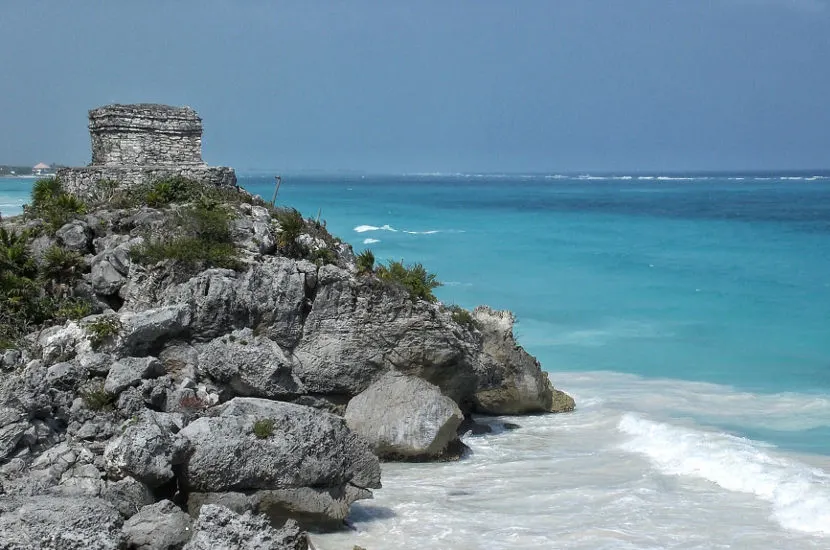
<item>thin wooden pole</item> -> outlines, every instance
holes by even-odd
[[[272,208],[274,206],[281,183],[281,176],[279,175],[275,177],[275,182],[276,184],[275,189],[271,203]]]

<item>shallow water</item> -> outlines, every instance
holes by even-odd
[[[469,307],[484,303],[516,312],[518,340],[543,363],[557,386],[573,394],[579,408],[572,414],[508,419],[523,426],[520,430],[466,439],[474,453],[466,460],[448,464],[384,464],[383,484],[374,500],[354,505],[354,532],[315,537],[320,550],[403,548],[632,548],[829,548],[830,542],[830,179],[827,174],[632,175],[602,177],[465,175],[285,177],[278,201],[325,220],[329,229],[360,249],[370,246],[378,257],[422,262],[446,284],[435,292],[441,300]],[[19,208],[27,193],[26,182],[0,180],[0,203]],[[268,199],[274,188],[270,177],[244,177],[239,182]]]
[[[791,424],[793,396],[789,394],[756,396],[715,385],[643,378],[607,372],[557,374],[557,382],[575,396],[580,406],[572,415],[495,418],[519,424],[522,428],[486,436],[466,437],[473,454],[462,462],[443,464],[383,464],[383,489],[375,492],[375,499],[355,504],[351,518],[357,531],[316,536],[313,543],[322,550],[350,550],[355,543],[367,548],[528,549],[555,548],[583,549],[732,548],[827,548],[830,523],[830,456],[796,454],[696,423],[695,417],[734,422],[734,416],[785,427]],[[825,398],[801,405],[814,420],[827,415],[830,401]],[[809,418],[797,427],[814,424]]]

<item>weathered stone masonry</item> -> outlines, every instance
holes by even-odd
[[[120,105],[116,103],[89,111],[89,124],[92,146],[92,162],[88,167],[60,169],[57,175],[68,192],[82,196],[89,195],[99,180],[113,180],[125,187],[137,185],[176,175],[180,175],[209,184],[220,186],[236,186],[236,175],[231,167],[210,167],[202,160],[201,149],[202,121],[195,111],[188,107],[174,107],[163,105],[147,104]]]

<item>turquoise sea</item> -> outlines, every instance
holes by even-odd
[[[434,465],[384,464],[384,487],[373,500],[354,506],[355,532],[321,536],[314,541],[321,549],[380,548],[525,549],[549,548],[830,548],[830,173],[777,174],[527,175],[285,176],[277,202],[325,220],[329,229],[360,249],[371,248],[378,257],[424,263],[445,284],[436,292],[442,301],[472,307],[482,303],[516,312],[519,342],[539,358],[557,386],[573,394],[579,407],[573,414],[510,419],[523,429],[467,440],[473,455],[460,463]],[[31,182],[0,179],[0,213],[18,213]],[[273,178],[246,176],[239,183],[270,200]]]

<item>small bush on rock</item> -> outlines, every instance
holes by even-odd
[[[308,250],[301,244],[297,242],[298,237],[302,234],[305,229],[305,222],[300,212],[295,209],[280,209],[274,214],[279,224],[279,233],[277,239],[277,243],[281,252],[285,255],[292,258],[305,258],[308,254]]]
[[[227,209],[214,201],[203,200],[194,205],[181,209],[170,221],[167,236],[159,238],[148,238],[144,244],[131,250],[131,257],[139,263],[149,265],[165,260],[173,260],[194,271],[200,268],[215,267],[234,269],[239,267],[236,249],[233,242],[230,227],[231,217]]]
[[[258,439],[266,439],[273,434],[275,424],[274,420],[269,418],[270,419],[263,419],[257,420],[254,424],[253,430],[255,435]]]
[[[68,284],[80,277],[83,271],[85,266],[83,258],[79,253],[57,246],[53,246],[46,250],[43,259],[43,263],[40,272],[41,279],[45,281],[53,281],[58,284]]]
[[[85,267],[79,256],[63,251],[47,251],[44,267],[40,270],[28,250],[29,233],[19,233],[0,227],[0,349],[18,347],[21,336],[51,320],[60,321],[91,310],[91,306],[87,301],[72,297],[73,290],[68,283],[75,279]]]
[[[144,194],[144,201],[148,206],[155,207],[160,207],[168,205],[172,203],[179,203],[186,202],[198,197],[204,186],[195,181],[179,175],[160,180],[150,185]]]
[[[382,280],[393,284],[397,284],[407,289],[413,301],[420,299],[434,303],[437,299],[431,291],[441,285],[435,274],[427,272],[423,265],[419,263],[412,265],[406,265],[401,261],[390,261],[385,265],[379,266],[376,271],[377,276]]]
[[[312,253],[312,259],[318,266],[327,265],[332,265],[337,263],[337,255],[331,249],[327,248],[319,248]]]
[[[102,384],[98,384],[81,391],[80,395],[86,405],[90,410],[99,411],[104,411],[111,410],[114,402],[114,396],[104,390]]]
[[[453,321],[462,326],[469,328],[476,328],[476,322],[469,311],[457,305],[454,304],[447,307],[447,310],[450,311]]]
[[[47,223],[47,227],[53,232],[57,231],[60,227],[75,218],[86,213],[87,208],[85,203],[73,195],[65,193],[60,182],[56,177],[39,180],[33,185],[32,196],[32,202],[24,208],[27,215],[41,218]]]
[[[122,325],[118,317],[114,316],[101,317],[89,323],[85,327],[87,337],[90,342],[91,347],[96,350],[100,348],[103,344],[115,336],[120,332]]]
[[[367,249],[358,254],[355,260],[358,274],[364,274],[373,272],[375,260],[374,254],[371,250]]]

